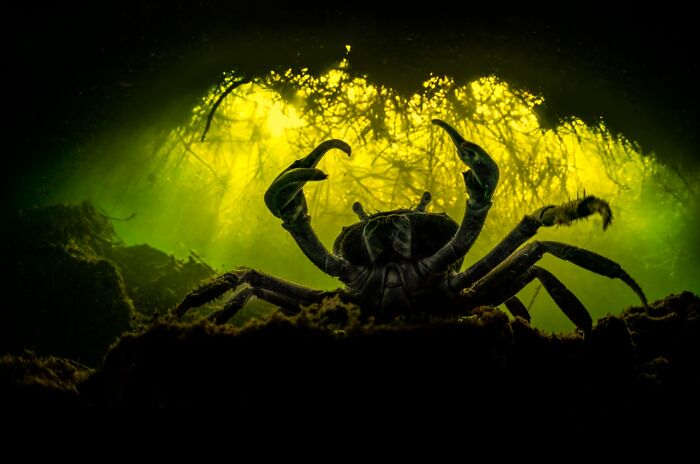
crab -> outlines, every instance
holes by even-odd
[[[359,306],[363,315],[379,321],[389,321],[401,316],[408,319],[436,315],[467,315],[476,307],[504,305],[514,316],[530,321],[530,314],[516,294],[534,279],[538,279],[560,309],[585,335],[591,332],[592,318],[580,300],[554,275],[536,264],[547,253],[603,276],[619,279],[629,286],[646,306],[646,298],[641,288],[619,264],[610,259],[588,250],[555,241],[529,241],[541,227],[568,224],[594,214],[601,215],[604,231],[612,222],[612,213],[608,202],[589,194],[564,204],[545,206],[524,217],[491,251],[464,271],[460,271],[465,256],[481,232],[499,179],[499,170],[495,162],[482,147],[463,138],[457,130],[442,120],[434,119],[432,123],[444,129],[456,146],[458,156],[469,169],[462,173],[468,196],[465,214],[459,224],[445,213],[426,212],[432,194],[425,192],[416,207],[368,214],[358,201],[353,204],[353,210],[361,221],[343,228],[330,253],[312,230],[303,188],[307,182],[324,180],[328,175],[315,167],[329,150],[336,149],[351,155],[351,147],[337,138],[325,141],[306,156],[295,161],[275,178],[265,194],[264,200],[271,213],[282,220],[282,225],[291,235],[305,255],[322,271],[340,280],[345,286],[335,291],[321,291],[296,284],[250,268],[241,268],[224,274],[191,292],[173,311],[179,318],[191,309],[220,297],[227,291],[242,288],[220,309],[208,317],[216,323],[225,323],[253,297],[268,301],[288,313],[298,313],[302,308],[335,296]]]

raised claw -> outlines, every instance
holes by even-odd
[[[351,156],[351,147],[346,143],[337,139],[332,139],[323,142],[305,157],[295,161],[279,175],[275,179],[266,192],[264,198],[265,203],[273,215],[286,221],[294,218],[301,214],[305,214],[307,210],[306,203],[302,191],[305,184],[310,181],[318,181],[326,179],[327,175],[322,171],[315,168],[326,152],[334,148],[340,150]]]
[[[466,187],[470,197],[470,203],[481,204],[489,202],[494,192],[498,182],[500,174],[498,167],[495,162],[483,148],[476,144],[465,140],[459,133],[459,132],[447,123],[438,119],[433,119],[432,123],[444,129],[449,135],[456,147],[460,158],[470,169],[463,173]]]

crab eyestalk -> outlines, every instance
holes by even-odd
[[[478,145],[464,139],[457,130],[444,121],[437,119],[433,119],[432,123],[444,129],[450,137],[457,148],[458,156],[470,169],[463,173],[465,184],[470,197],[470,204],[482,206],[489,202],[494,192],[500,176],[498,167],[494,161],[485,150]]]
[[[432,197],[430,193],[431,192],[425,191],[422,196],[417,207],[415,208],[417,212],[418,211],[425,212],[426,208],[431,201]]]
[[[327,152],[334,148],[341,150],[349,156],[351,155],[351,147],[346,143],[337,139],[332,139],[323,142],[305,157],[295,161],[274,180],[266,192],[264,198],[265,203],[273,215],[286,221],[294,219],[307,211],[306,202],[303,196],[302,189],[307,182],[324,180],[328,176],[323,172],[315,167]]]
[[[359,201],[357,201],[353,203],[352,208],[353,212],[357,215],[360,220],[364,220],[368,218],[369,216],[365,211],[363,207]]]

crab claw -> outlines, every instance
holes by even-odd
[[[324,180],[328,176],[322,171],[315,168],[328,150],[335,148],[344,152],[350,157],[352,148],[346,143],[337,139],[332,139],[323,142],[305,157],[295,161],[274,180],[266,192],[264,198],[265,203],[273,215],[286,221],[292,220],[307,211],[306,201],[303,195],[302,189],[307,182]]]
[[[470,203],[483,204],[489,202],[494,192],[499,179],[499,170],[495,162],[483,148],[476,144],[465,140],[459,133],[459,132],[447,123],[438,119],[433,119],[432,123],[444,129],[449,135],[456,147],[460,158],[470,169],[463,173],[465,184],[470,197]]]

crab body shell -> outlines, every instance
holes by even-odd
[[[426,273],[419,265],[420,259],[429,257],[446,244],[455,234],[460,225],[445,213],[432,213],[407,209],[400,209],[395,211],[382,212],[366,217],[362,221],[343,228],[333,247],[334,254],[365,270],[356,280],[346,283],[345,293],[368,313],[380,319],[390,319],[400,315],[414,316],[423,311],[429,301],[432,307],[437,300],[444,300],[440,306],[444,308],[450,298],[441,298],[445,292],[439,282],[431,283],[426,277]],[[462,264],[461,259],[452,265],[448,272],[456,272]]]

